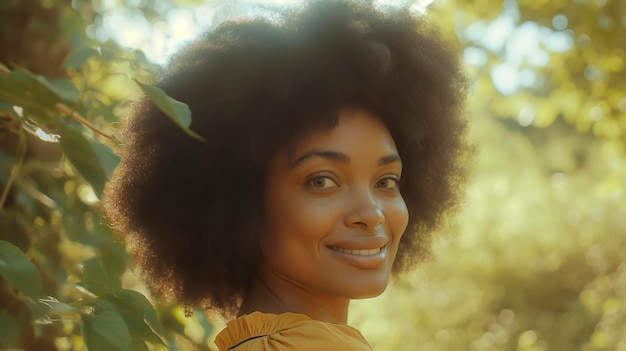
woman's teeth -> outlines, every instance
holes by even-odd
[[[335,247],[332,247],[332,249],[340,252],[355,255],[359,255],[366,256],[378,254],[382,249],[383,248],[371,249],[351,250],[344,249]]]

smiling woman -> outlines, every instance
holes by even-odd
[[[228,318],[236,317],[215,340],[221,350],[366,350],[371,349],[359,332],[346,325],[349,300],[375,296],[384,291],[392,274],[406,270],[427,256],[430,234],[454,205],[464,175],[461,161],[465,150],[463,107],[465,83],[456,57],[425,19],[412,17],[408,11],[385,11],[364,3],[322,0],[297,11],[281,12],[271,21],[255,19],[227,22],[198,38],[170,60],[157,83],[169,95],[189,105],[193,115],[192,130],[207,140],[205,144],[184,134],[146,98],[137,103],[126,124],[121,163],[106,189],[104,203],[111,222],[119,232],[128,233],[138,262],[157,297],[168,298],[218,311]]]
[[[393,139],[382,122],[365,111],[343,110],[339,114],[338,125],[330,130],[323,128],[312,133],[298,142],[290,153],[283,149],[270,161],[265,184],[264,209],[264,221],[260,237],[261,259],[259,263],[260,271],[244,301],[241,312],[253,312],[259,303],[264,303],[271,312],[279,313],[286,301],[313,318],[346,323],[349,299],[378,296],[386,287],[399,243],[408,223],[408,212],[398,188],[402,167]],[[269,288],[276,301],[255,296]],[[260,285],[259,281],[272,283]]]

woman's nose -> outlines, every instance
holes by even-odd
[[[379,202],[374,198],[370,192],[360,194],[350,201],[349,207],[346,213],[345,221],[347,226],[360,226],[368,228],[374,228],[384,223],[385,217]]]

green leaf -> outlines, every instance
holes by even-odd
[[[41,77],[37,77],[24,70],[15,70],[8,74],[0,74],[0,99],[8,104],[27,108],[45,116],[54,113],[54,105],[58,98]]]
[[[82,285],[90,291],[98,295],[104,294],[108,291],[113,291],[121,289],[121,282],[118,276],[111,277],[105,270],[100,259],[101,258],[91,258],[84,263],[84,268],[82,280]]]
[[[157,106],[160,109],[170,117],[182,127],[189,127],[191,123],[191,112],[187,105],[176,100],[166,95],[166,93],[158,87],[144,84],[138,82],[141,88]]]
[[[58,79],[51,80],[50,83],[58,97],[65,101],[70,102],[78,102],[80,97],[80,93],[76,87],[72,82],[67,79],[61,78],[56,78]]]
[[[101,263],[98,258],[92,258],[84,262],[82,280],[81,285],[94,294],[99,295],[106,291],[105,286],[105,281],[107,280],[107,276]]]
[[[98,50],[91,48],[81,48],[73,51],[65,62],[63,66],[67,68],[70,67],[74,67],[79,69],[92,57],[99,56],[100,54]]]
[[[61,146],[65,154],[69,160],[87,182],[91,184],[98,196],[102,193],[104,186],[115,166],[119,161],[119,157],[108,147],[96,141],[90,140],[85,137],[77,130],[69,126],[62,135],[61,140]]]
[[[72,128],[67,128],[61,138],[61,145],[62,149],[69,160],[86,181],[90,183],[99,196],[102,192],[107,178],[106,173],[98,161],[98,158],[89,141],[78,131]]]
[[[46,316],[49,312],[53,310],[53,307],[48,304],[44,304],[40,298],[36,301],[32,299],[27,298],[23,301],[29,309],[31,313],[33,320],[37,320]]]
[[[132,301],[133,306],[139,311],[142,311],[144,318],[150,325],[153,328],[158,332],[161,333],[163,332],[163,327],[158,319],[156,312],[152,305],[145,296],[136,291],[130,290],[124,290],[116,295],[123,299]]]
[[[61,302],[55,298],[51,296],[46,296],[48,297],[41,298],[37,300],[37,304],[47,311],[53,311],[58,314],[79,313],[80,311],[79,309],[70,305]],[[30,309],[33,310],[33,308]]]
[[[131,337],[129,330],[123,318],[117,312],[111,311],[106,311],[95,315],[82,315],[83,325],[83,335],[87,346],[90,351],[132,351]]]
[[[125,245],[117,240],[111,229],[103,223],[103,219],[96,213],[94,213],[94,224],[93,231],[98,242],[91,244],[99,250],[102,261],[102,265],[109,276],[120,276],[125,272],[128,267],[128,254]]]
[[[42,289],[42,280],[36,267],[19,248],[6,241],[0,240],[0,273],[9,285],[19,290],[25,295],[34,299],[38,297]]]
[[[56,114],[54,107],[55,104],[60,102],[70,106],[78,103],[78,95],[75,88],[70,88],[69,85],[74,85],[65,79],[60,79],[53,83],[49,81],[44,77],[36,75],[24,69],[16,69],[7,74],[0,74],[0,99],[8,104],[30,109],[44,115],[48,116]]]
[[[201,141],[206,142],[206,139],[192,131],[189,127],[191,123],[191,111],[187,105],[168,96],[164,91],[157,87],[141,83],[135,79],[135,81],[143,91],[160,110],[164,113],[182,129],[185,133],[194,138]]]
[[[164,341],[155,333],[163,334],[164,330],[157,318],[156,313],[147,299],[141,294],[132,290],[122,290],[113,294],[105,294],[101,298],[114,303],[119,309],[120,314],[125,320],[133,338],[138,337],[155,345],[165,345]]]
[[[111,177],[114,170],[120,161],[120,157],[114,153],[112,149],[108,146],[104,144],[94,141],[88,139],[97,158],[101,167],[104,171],[108,180]]]
[[[128,256],[126,248],[123,244],[119,243],[103,241],[102,245],[98,248],[100,252],[103,267],[110,277],[120,277],[125,272],[128,267]]]

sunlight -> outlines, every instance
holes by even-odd
[[[530,21],[519,23],[519,11],[517,2],[513,0],[508,0],[504,2],[501,14],[488,25],[481,21],[470,23],[462,34],[466,40],[477,44],[476,47],[467,47],[464,53],[464,60],[467,65],[480,67],[486,65],[488,61],[483,48],[498,55],[501,61],[490,68],[490,76],[497,91],[504,95],[510,95],[516,93],[522,88],[532,87],[536,80],[536,75],[529,67],[544,67],[548,65],[550,60],[549,52],[566,52],[572,48],[574,40],[572,31],[567,29],[567,16],[559,15],[554,17],[555,29],[537,24],[536,22]]]
[[[166,19],[153,25],[148,22],[140,10],[126,7],[121,7],[112,0],[103,1],[103,6],[109,10],[107,16],[105,16],[103,30],[99,30],[94,27],[90,28],[90,36],[101,41],[112,38],[119,42],[123,47],[141,49],[150,61],[159,64],[163,64],[167,61],[168,57],[177,51],[183,43],[193,38],[199,33],[211,25],[214,18],[222,16],[226,18],[239,15],[264,15],[267,10],[266,6],[292,6],[300,4],[302,0],[259,0],[243,4],[239,3],[216,5],[210,3],[192,10],[184,9],[172,9],[167,12]],[[427,9],[436,0],[418,0],[409,7],[410,12],[420,15],[425,13]],[[375,3],[384,6],[403,6],[404,2],[397,0],[379,0]]]

